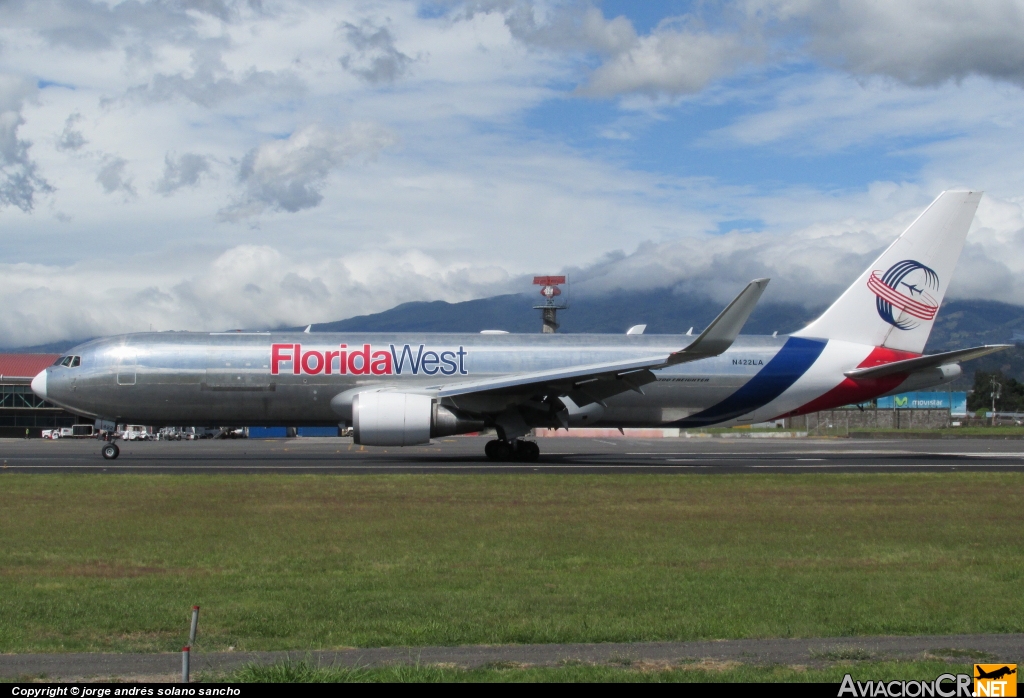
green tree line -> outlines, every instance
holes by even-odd
[[[973,392],[968,394],[967,403],[968,410],[972,412],[981,409],[991,409],[992,403],[993,377],[999,386],[999,396],[996,401],[996,410],[1002,412],[1009,412],[1024,411],[1024,384],[1011,377],[1007,377],[1000,371],[989,372],[976,371]]]

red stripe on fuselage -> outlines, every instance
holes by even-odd
[[[906,372],[877,378],[867,378],[856,380],[847,377],[837,386],[814,400],[783,416],[795,416],[866,401],[894,390],[908,377]],[[894,350],[883,347],[876,347],[856,368],[872,367],[906,359],[917,358],[919,354]]]

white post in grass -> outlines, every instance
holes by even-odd
[[[199,605],[192,606],[192,614],[189,638],[189,646],[194,646],[196,638],[198,619],[200,607]]]

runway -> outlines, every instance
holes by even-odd
[[[428,446],[401,448],[360,447],[343,438],[315,438],[181,442],[119,442],[121,457],[109,462],[100,457],[100,442],[91,439],[50,441],[9,439],[0,440],[1,472],[32,473],[75,473],[254,474],[262,473],[314,474],[483,474],[516,473],[608,474],[612,473],[669,474],[804,473],[991,471],[1024,471],[1024,440],[919,439],[864,442],[844,439],[722,439],[702,438],[634,439],[540,438],[541,459],[533,463],[494,463],[485,458],[482,451],[488,437],[441,438]]]

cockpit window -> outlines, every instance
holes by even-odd
[[[53,365],[54,366],[63,365],[65,360],[70,357],[61,356],[56,359]]]
[[[69,367],[73,358],[72,356],[65,356],[61,362],[61,366],[62,365],[66,367]]]
[[[81,357],[79,356],[73,356],[70,365],[70,367],[76,367],[80,366],[81,361]]]
[[[69,355],[69,356],[60,357],[53,365],[59,365],[67,367],[76,367],[80,366],[81,362],[81,356],[73,356]]]

